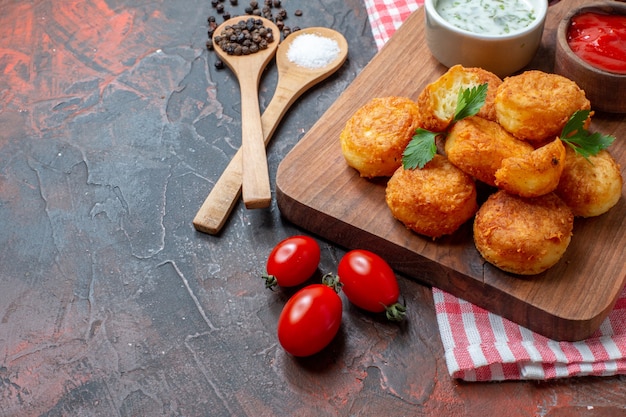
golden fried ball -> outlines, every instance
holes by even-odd
[[[512,195],[502,190],[500,190],[490,196],[477,212],[473,228],[475,246],[486,261],[507,272],[523,275],[532,275],[541,273],[556,264],[564,254],[571,240],[574,216],[568,206],[553,192],[539,197],[528,199]]]
[[[463,119],[455,123],[448,133],[444,147],[445,152],[450,161],[457,167],[481,181],[493,186],[495,185],[495,173],[501,166],[503,160],[512,157],[520,157],[530,154],[534,148],[528,143],[515,138],[507,132],[497,123],[475,116]]]
[[[583,90],[578,87],[576,83],[563,76],[535,70],[531,70],[506,78],[497,90],[494,103],[497,120],[505,129],[518,138],[536,144],[552,140],[560,134],[564,126],[576,110],[590,110],[590,103]]]
[[[421,169],[405,169],[401,166],[389,180],[386,189],[386,202],[393,216],[408,228],[420,234],[434,238],[453,233],[464,223],[473,216],[478,208],[476,186],[472,178],[454,166],[444,157],[436,154],[435,157]]]
[[[403,151],[420,125],[420,118],[417,104],[408,98],[391,96],[390,97],[374,98],[356,111],[353,116],[349,119],[340,135],[340,140],[342,152],[347,163],[359,172],[362,177],[370,178],[383,176],[390,177],[401,164]]]
[[[603,150],[594,156],[589,156],[589,160],[576,153],[569,147],[566,153],[564,168],[557,188],[555,192],[572,210],[575,216],[588,217],[601,215],[616,205],[621,196],[623,184],[620,167],[608,151]]]
[[[489,120],[496,120],[494,101],[497,88],[503,81],[494,74],[481,68],[466,68],[460,65],[455,65],[438,79],[425,87],[417,99],[425,129],[435,132],[441,132],[447,129],[453,119],[457,104],[459,92],[462,88],[465,89],[475,87],[488,82],[488,88],[486,100],[478,115]]]
[[[560,139],[556,138],[555,140],[523,156],[506,158],[502,162],[502,167],[495,172],[495,185],[499,188],[521,197],[537,197],[554,191],[558,185],[561,174],[564,168],[566,153],[565,146]]]

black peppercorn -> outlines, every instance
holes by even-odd
[[[298,9],[294,12],[295,16],[302,16],[303,13],[302,10]]]
[[[220,60],[219,59],[215,61],[214,65],[216,69],[223,69],[224,67],[224,63]]]

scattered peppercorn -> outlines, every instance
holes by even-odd
[[[259,50],[267,48],[268,44],[274,42],[274,35],[271,29],[266,27],[261,19],[247,18],[249,19],[243,19],[232,25],[228,25],[223,28],[222,32],[214,37],[214,42],[225,52],[230,55],[240,55],[244,54],[257,52]]]
[[[287,19],[287,11],[282,7],[282,0],[266,0],[262,2],[255,0],[250,0],[249,5],[244,8],[245,15],[250,17],[239,22],[237,28],[226,34],[216,34],[218,24],[214,15],[207,16],[208,25],[206,47],[210,51],[218,46],[228,54],[245,55],[251,54],[267,48],[267,44],[274,41],[274,35],[269,28],[265,28],[257,17],[263,17],[275,23],[279,30],[278,35],[287,36],[300,28],[296,26],[292,27],[286,26],[283,21]],[[211,5],[217,14],[221,14],[224,21],[228,20],[238,15],[225,10],[224,4],[225,0],[211,0]],[[217,69],[225,68],[223,62],[219,59],[214,63]],[[238,0],[229,0],[231,7],[239,4]],[[302,16],[302,10],[296,10],[294,14],[298,16]],[[260,22],[263,30],[258,27],[255,19]],[[252,23],[247,22],[252,19]],[[261,8],[259,3],[263,4]]]

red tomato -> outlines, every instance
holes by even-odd
[[[343,286],[342,290],[350,302],[367,311],[374,312],[386,312],[387,318],[394,321],[399,321],[403,319],[406,311],[405,307],[398,303],[399,289],[395,275],[392,269],[386,261],[376,254],[366,250],[359,249],[347,252],[338,264],[338,273],[340,282]]]
[[[290,287],[302,284],[314,274],[318,267],[320,259],[320,248],[317,242],[313,238],[306,236],[292,236],[278,243],[271,252],[268,258],[266,268],[267,272],[263,277],[266,281],[266,288],[272,288],[277,285],[285,287]]]
[[[279,317],[277,331],[280,344],[288,353],[299,357],[310,356],[320,351],[330,343],[337,333],[341,323],[342,313],[342,300],[334,289],[324,284],[313,284],[303,288],[294,294],[286,303]]]

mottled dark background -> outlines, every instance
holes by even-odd
[[[604,416],[625,414],[626,388],[623,378],[583,378],[545,383],[465,384],[449,379],[429,288],[400,276],[400,286],[409,309],[408,321],[399,327],[344,303],[344,321],[338,337],[325,352],[307,359],[294,359],[283,352],[275,336],[276,319],[290,292],[265,290],[259,278],[271,247],[283,238],[303,231],[281,219],[275,203],[267,210],[249,211],[239,204],[219,237],[198,233],[191,220],[240,144],[239,89],[231,72],[214,68],[215,56],[206,50],[207,16],[215,13],[209,1],[40,0],[34,1],[0,0],[0,416],[349,416],[414,415]],[[272,184],[280,161],[377,52],[361,0],[283,0],[290,26],[329,26],[343,33],[350,45],[349,59],[341,70],[298,100],[279,126],[268,154]],[[322,240],[321,272],[334,271],[344,250]],[[276,83],[276,69],[270,66],[261,83],[261,107],[268,104]],[[226,9],[241,12],[246,5],[242,0],[236,8],[225,2]]]

